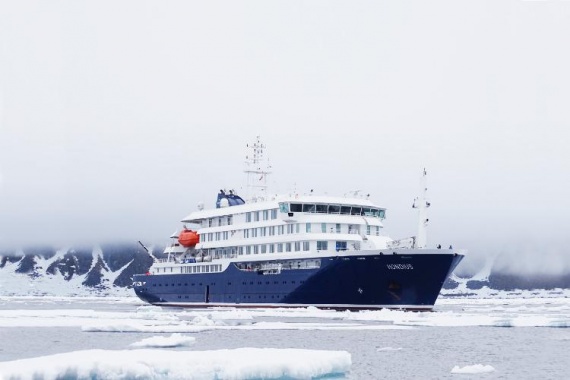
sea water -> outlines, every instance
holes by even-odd
[[[373,311],[356,312],[320,310],[313,308],[285,309],[241,309],[225,308],[196,310],[147,306],[134,298],[101,299],[93,298],[44,298],[38,297],[16,298],[0,297],[0,364],[26,358],[40,358],[48,355],[94,349],[123,351],[133,349],[133,344],[162,337],[164,341],[185,338],[186,344],[174,344],[170,347],[154,349],[194,353],[214,350],[243,348],[278,349],[285,355],[292,349],[339,351],[348,352],[352,360],[347,373],[333,376],[349,379],[562,379],[570,377],[570,328],[570,298],[462,299],[441,299],[433,312]],[[256,358],[248,358],[254,365]]]

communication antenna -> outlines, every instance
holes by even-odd
[[[248,152],[245,161],[245,169],[244,171],[247,175],[247,197],[250,199],[261,198],[265,199],[267,194],[267,184],[269,175],[271,174],[269,160],[264,157],[264,152],[267,146],[261,142],[260,136],[257,136],[256,141],[253,143],[247,144]]]
[[[417,236],[415,240],[415,248],[425,248],[427,244],[427,227],[429,220],[427,216],[427,209],[431,204],[427,201],[427,197],[426,195],[427,191],[426,182],[427,173],[425,167],[420,181],[421,187],[420,196],[415,198],[414,202],[412,207],[418,209],[418,231]]]

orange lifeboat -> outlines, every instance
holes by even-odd
[[[186,247],[192,247],[199,243],[199,235],[196,231],[184,229],[180,234],[178,238],[178,242],[183,246]]]

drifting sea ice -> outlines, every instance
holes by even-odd
[[[26,369],[32,368],[47,357],[55,362],[71,363],[82,355],[99,360],[110,358],[111,362],[100,362],[92,378],[112,378],[118,373],[128,377],[141,371],[150,374],[141,378],[154,378],[176,378],[180,360],[186,361],[188,357],[179,355],[239,356],[243,349],[253,347],[260,351],[270,349],[279,357],[293,357],[293,350],[305,350],[298,362],[274,363],[282,372],[260,376],[259,362],[250,363],[257,372],[238,372],[229,361],[208,362],[218,369],[203,369],[204,378],[214,379],[223,369],[228,378],[250,375],[260,378],[278,378],[282,375],[295,379],[312,377],[306,369],[313,357],[307,352],[343,352],[351,357],[351,365],[342,367],[336,362],[327,364],[323,358],[316,361],[318,367],[314,377],[333,376],[325,367],[342,373],[341,377],[356,380],[378,376],[388,379],[421,378],[457,379],[469,371],[493,371],[484,375],[487,379],[533,377],[564,378],[567,374],[566,346],[570,336],[570,303],[570,298],[472,299],[441,299],[434,312],[422,313],[387,310],[353,312],[324,310],[314,308],[276,309],[238,309],[230,308],[184,309],[141,305],[131,299],[115,299],[106,303],[95,299],[60,299],[0,297],[0,362],[0,371],[6,380],[12,376],[27,378],[15,363]],[[96,362],[80,362],[82,366],[51,369],[72,374],[91,370]],[[157,361],[136,362],[143,351],[153,351]],[[145,348],[172,347],[168,349],[139,350],[132,346],[133,342]],[[40,367],[38,379],[54,378]],[[195,343],[191,343],[189,333],[199,334]],[[163,362],[165,355],[174,359],[174,364]],[[29,345],[24,337],[34,336],[33,345]],[[264,361],[264,356],[256,351],[252,355]],[[461,363],[484,363],[465,366]],[[298,378],[290,373],[297,370]]]
[[[177,333],[173,333],[170,337],[159,336],[155,336],[150,338],[146,338],[140,341],[131,344],[130,347],[143,348],[164,348],[183,347],[192,345],[196,339],[193,337],[185,336],[181,334]]]
[[[345,351],[308,350],[304,349],[239,348],[231,350],[195,351],[141,350],[122,351],[106,350],[87,350],[0,363],[0,374],[7,380],[12,378],[25,380],[77,379],[219,379],[280,379],[284,378],[307,379],[329,376],[338,376],[349,371],[351,366],[351,355]]]
[[[470,365],[462,367],[456,366],[451,370],[451,373],[460,374],[472,374],[487,373],[495,371],[495,367],[488,365],[477,364],[473,365]]]
[[[460,327],[479,326],[502,327],[570,327],[570,298],[551,298],[549,299],[498,299],[476,300],[471,299],[440,300],[446,308],[429,313],[413,313],[395,310],[362,311],[358,312],[322,310],[313,307],[288,309],[242,309],[220,308],[193,310],[183,310],[149,306],[129,307],[133,300],[125,299],[123,307],[115,307],[112,311],[88,308],[81,309],[81,299],[76,299],[68,306],[59,304],[47,309],[45,299],[40,309],[34,308],[32,299],[24,300],[22,307],[14,308],[15,302],[10,300],[10,309],[0,309],[0,327],[79,327],[86,332],[192,333],[216,330],[377,330],[410,329],[421,327]],[[3,299],[8,303],[8,298],[0,298],[0,307]],[[41,302],[41,298],[37,297],[37,302]]]

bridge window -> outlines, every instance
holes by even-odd
[[[319,213],[327,213],[328,205],[324,204],[317,204],[316,207],[316,212]]]
[[[297,203],[293,203],[291,204],[290,205],[290,211],[293,212],[302,212],[302,204]]]
[[[313,204],[303,204],[302,207],[302,211],[305,212],[314,213],[316,209],[316,206]]]
[[[351,215],[361,215],[362,209],[361,207],[352,207],[351,210]]]
[[[339,214],[341,209],[340,205],[329,205],[328,209],[328,213],[331,214]]]

